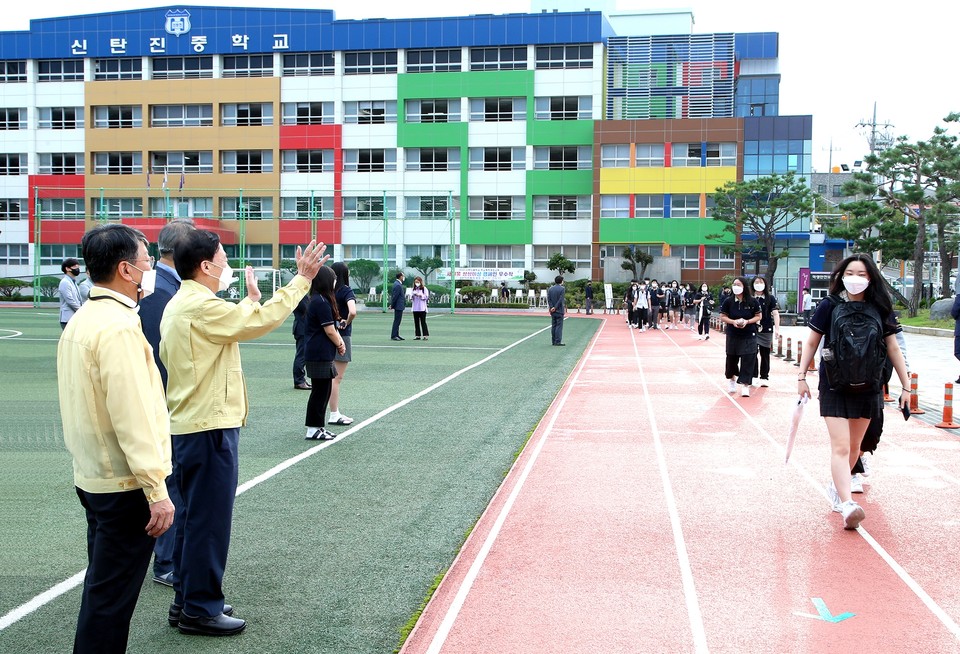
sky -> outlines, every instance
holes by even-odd
[[[600,2],[612,4],[617,12],[686,8],[694,13],[694,33],[729,32],[779,32],[781,84],[780,115],[814,115],[813,164],[816,172],[860,160],[870,151],[865,128],[856,125],[872,121],[875,103],[878,128],[894,137],[906,134],[911,140],[928,139],[947,113],[960,110],[960,96],[954,83],[956,27],[960,22],[960,4],[941,0],[920,0],[915,3],[866,3],[820,0],[792,3],[762,0],[653,0],[649,3],[636,0],[570,0],[577,9],[601,7]],[[523,12],[530,9],[529,0],[461,0],[452,6],[449,1],[385,2],[381,0],[310,0],[209,1],[199,0],[184,5],[208,5],[332,9],[338,19],[390,18]],[[96,0],[78,11],[75,3],[64,0],[34,0],[25,4],[13,3],[4,10],[3,30],[27,30],[32,19],[175,5],[165,1],[121,0]]]

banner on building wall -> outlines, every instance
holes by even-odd
[[[522,282],[524,270],[520,268],[468,268],[457,268],[455,271],[455,279],[483,282],[492,282],[511,281]],[[436,282],[441,282],[450,281],[450,268],[441,268],[436,271]]]
[[[811,287],[811,279],[810,268],[800,268],[798,278],[798,287],[796,313],[802,313],[802,307],[803,289]]]

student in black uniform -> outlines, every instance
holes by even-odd
[[[654,279],[650,282],[649,301],[649,327],[653,329],[659,329],[658,325],[661,306],[664,297],[664,293],[659,287],[658,280]]]
[[[708,284],[703,283],[693,299],[697,314],[697,318],[698,340],[709,340],[709,334],[710,328],[709,321],[714,305],[714,300],[712,294],[710,293]]]
[[[757,366],[759,380],[758,384],[762,387],[769,387],[770,357],[774,339],[776,339],[780,329],[779,307],[775,295],[767,292],[765,277],[757,276],[752,281],[754,296],[759,303],[762,315],[758,330],[758,348],[759,356]]]
[[[748,397],[757,356],[757,325],[761,319],[761,311],[759,305],[751,295],[747,279],[741,276],[736,278],[731,285],[731,294],[720,306],[721,320],[726,326],[726,356],[725,375],[729,383],[728,392],[734,393],[739,382],[741,397]]]

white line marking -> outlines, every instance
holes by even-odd
[[[22,336],[22,332],[14,330],[4,329],[0,329],[0,332],[9,332],[9,334],[0,336],[0,339],[7,339],[16,338]]]
[[[904,583],[956,638],[960,639],[960,627],[923,589],[910,575],[869,533],[864,527],[860,526],[856,530],[875,551],[891,568]],[[779,450],[785,454],[785,445],[773,438],[753,417],[743,406],[734,399],[734,395],[723,392],[733,406],[737,407],[744,417],[748,421]],[[794,457],[788,465],[794,467],[802,477],[822,495],[829,500],[827,489],[814,478]],[[673,341],[674,345],[683,352],[684,356],[705,375],[712,377],[677,343]],[[714,381],[714,385],[723,391],[722,387]]]
[[[680,518],[669,474],[654,410],[635,336],[631,329],[631,339],[650,421],[650,428],[657,457],[657,461],[664,490],[666,503],[673,533],[689,620],[696,652],[703,653],[709,652],[706,640],[705,628],[697,594]]]
[[[524,342],[548,330],[548,325],[502,348],[482,359],[451,374],[419,392],[383,410],[343,432],[334,440],[321,443],[279,464],[237,487],[236,497],[275,476],[284,470],[336,443],[343,441],[348,436],[374,423],[378,420],[437,389],[465,373],[478,367]],[[87,569],[84,569],[68,579],[45,591],[0,617],[0,632],[6,628],[82,583]]]
[[[555,400],[547,412],[551,414],[548,423],[509,495],[462,582],[427,650],[427,654],[439,654],[480,571],[524,483],[532,469],[563,407],[601,334],[606,323],[604,321],[593,338],[587,352],[582,358],[579,365],[559,402]]]

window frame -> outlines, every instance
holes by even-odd
[[[142,156],[142,152],[138,151],[117,151],[115,152],[93,152],[93,174],[100,175],[104,174],[109,175],[124,175],[143,174]]]
[[[118,129],[137,128],[142,127],[142,109],[141,105],[96,105],[92,107],[94,116],[94,122],[93,127],[96,129]],[[111,111],[117,113],[117,117],[112,119],[110,115]],[[105,118],[98,115],[102,113],[101,109],[107,113]],[[130,114],[128,118],[126,114]]]
[[[385,74],[396,74],[398,70],[398,50],[377,50],[343,51],[343,76]]]
[[[344,124],[385,124],[397,122],[397,100],[358,100],[358,101],[344,101]]]
[[[508,70],[528,70],[528,51],[527,46],[518,46],[469,47],[469,71]],[[522,58],[518,57],[522,54]]]
[[[212,104],[159,104],[149,106],[150,120],[150,127],[163,128],[194,127],[210,127],[214,124]],[[166,112],[166,118],[156,114]],[[180,116],[178,117],[175,110],[180,110]]]
[[[74,130],[83,129],[85,124],[85,116],[84,107],[37,107],[38,123],[38,129],[69,130]]]
[[[224,150],[220,152],[220,173],[225,174],[265,174],[273,172],[273,149],[245,149],[243,150]]]
[[[220,108],[221,126],[231,127],[270,126],[274,125],[273,102],[246,102],[244,103],[221,103]]]
[[[84,59],[39,59],[37,62],[37,82],[41,83],[52,82],[57,82],[84,81]]]
[[[555,45],[541,45],[535,47],[535,70],[570,69],[586,69],[594,67],[593,44],[559,44]]]
[[[272,53],[266,54],[255,54],[236,54],[222,55],[221,66],[221,77],[225,79],[242,78],[261,78],[274,76],[274,57]]]
[[[334,52],[312,52],[308,53],[295,53],[283,54],[281,75],[285,77],[332,76],[336,73]],[[305,59],[304,63],[297,61],[289,62],[293,59]]]
[[[592,195],[533,195],[533,218],[551,220],[590,220],[592,216]],[[569,206],[572,201],[573,207]]]
[[[458,72],[462,70],[462,48],[436,48],[434,49],[408,49],[405,54],[405,73],[446,72]],[[448,61],[440,62],[436,61],[441,53],[445,53]],[[426,53],[430,53],[430,62],[424,63],[422,58]],[[457,61],[451,61],[449,56],[455,52]],[[420,59],[415,63],[411,63],[413,59]]]
[[[168,80],[181,79],[208,79],[213,78],[213,55],[200,55],[198,56],[168,56],[151,58],[150,79],[155,80],[164,79]],[[163,70],[158,71],[157,66],[159,62],[163,62]],[[179,67],[171,68],[170,64],[179,63]]]
[[[129,80],[139,80],[143,79],[142,59],[138,57],[132,57],[128,58],[98,58],[93,61],[94,81]]]

